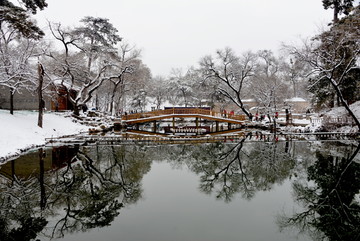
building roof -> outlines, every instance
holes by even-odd
[[[308,101],[302,98],[298,97],[294,97],[290,99],[286,99],[285,101],[288,102],[308,102]]]

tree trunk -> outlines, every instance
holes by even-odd
[[[112,91],[110,100],[110,104],[109,111],[111,115],[114,115],[115,114],[114,107],[115,109],[114,105],[114,101],[116,89],[117,86],[114,84],[115,85]]]
[[[239,103],[236,103],[245,114],[249,119],[250,120],[251,119],[251,115],[249,111],[245,108],[242,102],[243,101],[239,101]]]
[[[296,84],[294,80],[293,82],[293,87],[294,93],[294,97],[298,97],[297,96]]]
[[[339,8],[338,4],[334,4],[333,20],[333,23],[337,23],[339,19],[338,18],[339,12]]]
[[[99,109],[99,101],[98,92],[96,92],[95,97],[95,107],[98,112]]]
[[[185,107],[187,107],[188,104],[187,103],[186,94],[184,90],[181,90],[181,91],[183,95]]]
[[[73,104],[73,109],[74,107],[73,112],[73,113],[75,116],[79,116],[80,115],[80,111],[79,107],[75,104]]]
[[[41,129],[43,126],[43,118],[44,102],[42,92],[43,85],[43,81],[44,71],[42,66],[39,62],[38,67],[38,77],[39,83],[37,91],[38,93],[38,99],[39,103],[38,112],[38,125]]]
[[[11,88],[10,90],[10,114],[13,115],[14,113],[14,92]]]
[[[249,111],[245,108],[240,96],[240,91],[236,93],[236,97],[237,97],[238,102],[237,104],[234,100],[233,102],[239,106],[240,108],[245,114],[249,119],[250,121],[252,117],[250,111]]]
[[[72,109],[71,110],[73,111],[73,115],[78,116],[80,115],[80,108],[79,110],[78,102],[76,100],[72,99],[71,94],[69,90],[67,90],[67,102],[70,103]]]

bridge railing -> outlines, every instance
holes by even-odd
[[[177,114],[201,114],[208,115],[210,114],[210,110],[206,110],[198,108],[174,108],[172,109],[158,110],[140,113],[129,114],[127,115],[122,116],[122,119],[125,120],[131,120],[135,119],[146,118],[156,116],[166,115]]]
[[[229,114],[225,116],[222,113],[213,111],[208,109],[194,108],[168,108],[170,109],[152,111],[140,113],[136,113],[124,115],[122,116],[122,120],[132,120],[136,119],[147,118],[157,116],[166,115],[179,114],[177,115],[186,114],[193,114],[208,115],[216,117],[220,117],[232,119],[237,120],[241,120],[241,121],[246,119],[246,115],[233,115]]]
[[[323,119],[323,123],[327,124],[331,124],[346,125],[355,125],[355,121],[352,118],[348,117],[328,117],[330,118],[325,118]]]
[[[312,124],[328,124],[345,125],[355,125],[355,121],[352,118],[348,117],[328,117],[324,118],[320,117],[322,118],[311,118],[310,120]]]

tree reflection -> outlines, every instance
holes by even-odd
[[[58,182],[56,193],[62,193],[61,198],[66,197],[66,215],[56,223],[52,237],[64,236],[64,232],[83,231],[90,228],[108,226],[119,213],[120,208],[126,204],[136,202],[141,196],[141,180],[143,175],[150,170],[150,161],[146,161],[145,152],[129,150],[134,147],[129,147],[121,146],[117,147],[111,146],[98,146],[94,148],[85,147],[83,151],[79,151],[75,157],[76,161],[76,165],[68,166],[68,168],[61,173],[61,181]],[[63,201],[58,202],[55,198],[54,206],[61,205]]]
[[[257,191],[262,191],[271,189],[275,183],[280,183],[289,176],[291,171],[295,164],[290,152],[284,152],[286,143],[272,142],[252,142],[251,134],[249,134],[236,144],[229,144],[220,142],[207,145],[188,146],[188,150],[181,149],[173,154],[171,158],[174,162],[187,162],[187,164],[192,171],[200,175],[200,190],[208,194],[215,193],[216,197],[225,201],[230,202],[238,192],[245,198],[249,200],[254,197]]]
[[[39,151],[38,172],[22,179],[17,176],[14,168],[10,180],[0,183],[0,218],[0,230],[1,240],[30,240],[35,238],[40,231],[50,238],[57,238],[62,237],[67,233],[82,231],[97,227],[103,227],[109,225],[120,212],[121,208],[127,204],[134,203],[141,197],[141,180],[144,174],[150,170],[150,162],[145,157],[145,150],[132,150],[133,147],[114,146],[89,147],[77,148],[69,158],[64,158],[62,163],[54,162],[62,168],[55,171],[45,171],[43,151]],[[57,153],[52,152],[52,158],[58,157]],[[21,238],[17,238],[20,234]]]
[[[31,178],[25,179],[19,178],[16,174],[15,161],[11,161],[9,164],[8,182],[0,182],[0,234],[1,240],[7,241],[14,240],[33,240],[37,235],[48,223],[46,219],[40,215],[35,214],[40,210],[43,209],[46,203],[44,184],[44,154],[43,149],[40,149],[32,155],[36,158],[36,163],[39,167],[38,175],[35,175]]]
[[[304,182],[298,181],[293,184],[294,194],[297,201],[301,203],[304,208],[302,212],[295,213],[292,217],[283,216],[279,218],[279,224],[281,228],[297,227],[303,232],[307,232],[317,240],[329,240],[333,241],[342,240],[360,240],[360,212],[359,197],[360,183],[360,164],[355,162],[355,158],[358,154],[360,149],[360,144],[358,144],[355,150],[349,150],[349,147],[343,150],[345,154],[339,157],[338,153],[332,154],[316,151],[317,160],[314,165],[308,168],[308,182]]]
[[[11,229],[7,227],[10,226],[9,222],[9,218],[1,217],[0,218],[0,232],[1,240],[4,241],[15,241],[19,240],[26,241],[34,240],[37,236],[38,233],[44,228],[47,223],[48,222],[44,219],[46,218],[39,217],[33,218],[35,217],[22,217],[17,219],[18,223],[18,227],[15,227]]]
[[[200,167],[204,172],[201,178],[200,189],[207,193],[211,193],[215,186],[218,186],[217,190],[216,197],[220,199],[224,199],[226,201],[231,201],[232,197],[237,193],[240,192],[249,199],[253,196],[255,191],[254,187],[245,170],[246,168],[241,159],[240,154],[243,147],[243,143],[247,139],[245,138],[231,148],[226,152],[218,154],[216,159],[214,159],[209,162],[205,163],[201,163],[200,166],[194,167],[198,171]]]

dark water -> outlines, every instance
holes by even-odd
[[[176,145],[146,145],[142,144],[77,146],[57,147],[37,150],[0,166],[0,240],[64,240],[89,241],[93,240],[156,241],[168,240],[177,241],[206,241],[265,240],[270,241],[293,240],[360,240],[360,146],[354,141],[340,142],[270,142],[256,141],[245,139],[236,142]]]

